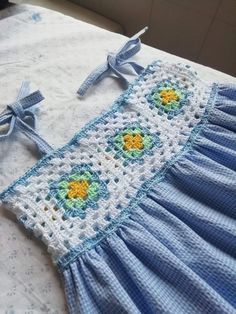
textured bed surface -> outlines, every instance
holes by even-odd
[[[125,40],[124,36],[112,33],[73,19],[52,11],[36,7],[23,5],[16,8],[10,8],[0,13],[0,100],[0,111],[4,110],[4,105],[15,100],[22,80],[31,80],[32,90],[40,89],[46,99],[40,106],[38,113],[38,130],[50,144],[56,148],[68,142],[76,132],[90,120],[109,107],[122,91],[122,87],[116,79],[106,78],[101,82],[83,99],[79,99],[76,95],[76,90],[88,73],[105,60],[107,52],[117,50]],[[17,225],[13,216],[1,210],[0,225],[0,313],[66,313],[65,301],[58,274],[51,262],[48,254],[43,246],[24,231],[22,227]],[[0,191],[21,175],[35,163],[39,157],[35,145],[19,134],[9,141],[0,143]],[[187,63],[191,65],[198,71],[200,76],[209,81],[226,82],[236,83],[236,79],[211,69],[171,55],[144,45],[142,51],[136,56],[136,60],[144,66],[156,59]]]

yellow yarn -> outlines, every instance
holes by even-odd
[[[124,146],[124,150],[138,149],[139,150],[143,149],[144,145],[143,144],[143,139],[141,135],[139,134],[127,134],[123,136],[124,142],[125,142]]]
[[[72,198],[80,198],[85,199],[87,197],[87,193],[89,186],[89,185],[88,181],[84,180],[80,180],[82,181],[72,181],[68,183],[69,190],[67,194],[67,197],[71,199]]]
[[[170,89],[165,89],[160,92],[160,96],[162,100],[162,104],[164,105],[168,105],[170,102],[174,101],[178,101],[179,99],[179,97],[175,91],[176,90]]]

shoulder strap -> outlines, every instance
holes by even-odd
[[[34,113],[31,109],[32,107],[41,102],[44,98],[39,90],[30,94],[29,91],[29,82],[24,81],[21,87],[17,97],[16,101],[8,105],[6,109],[0,114],[0,126],[6,126],[7,130],[5,133],[0,133],[0,140],[4,140],[10,136],[12,132],[18,130],[25,134],[29,138],[36,143],[39,150],[42,154],[46,154],[53,150],[51,146],[35,131],[36,117]]]
[[[139,75],[144,68],[135,62],[133,61],[127,61],[132,57],[137,53],[138,53],[141,48],[141,41],[139,37],[144,33],[145,33],[148,27],[146,27],[140,31],[132,37],[122,46],[118,52],[114,53],[110,53],[108,54],[106,63],[103,64],[96,68],[85,80],[80,87],[77,92],[80,96],[84,96],[84,95],[90,87],[98,82],[107,75],[111,73],[115,74],[119,78],[128,86],[128,81],[124,75],[126,73],[124,67],[125,65],[129,65]]]

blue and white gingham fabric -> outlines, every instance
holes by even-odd
[[[214,109],[211,113],[206,124],[195,140],[192,148],[173,165],[169,169],[164,180],[153,187],[146,197],[136,208],[129,219],[114,233],[102,241],[93,249],[82,255],[66,269],[62,272],[70,313],[76,314],[80,313],[91,314],[101,313],[106,314],[170,313],[197,314],[202,313],[223,314],[236,313],[236,149],[236,90],[229,87],[221,87]]]

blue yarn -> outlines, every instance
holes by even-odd
[[[195,139],[206,123],[208,115],[211,110],[218,91],[218,87],[215,83],[212,88],[212,92],[207,104],[204,116],[202,118],[201,123],[196,126],[192,131],[188,140],[179,153],[170,160],[166,162],[162,169],[155,174],[151,179],[146,181],[140,188],[135,196],[130,201],[128,206],[121,211],[120,215],[105,228],[102,230],[98,230],[95,237],[88,239],[84,239],[83,244],[71,250],[68,254],[57,260],[57,263],[60,269],[64,269],[70,263],[79,255],[95,246],[103,238],[114,231],[119,226],[129,217],[132,210],[140,200],[143,196],[144,197],[154,182],[156,183],[163,180],[168,169],[180,158],[188,151],[192,149],[192,145]],[[88,124],[78,132],[70,142],[63,147],[48,154],[39,161],[23,176],[17,180],[4,191],[0,195],[0,199],[6,198],[9,194],[14,193],[14,188],[20,184],[24,185],[29,177],[36,174],[38,170],[48,164],[50,160],[56,157],[63,157],[63,153],[73,148],[73,146],[78,146],[81,138],[84,138],[89,131],[94,129],[98,123],[105,123],[107,118],[113,115],[118,111],[122,110],[123,106],[125,106],[133,89],[133,86],[139,85],[146,75],[154,72],[153,67],[158,65],[159,61],[155,61],[146,68],[139,77],[114,103],[110,110],[98,117]]]
[[[145,197],[148,191],[150,190],[154,183],[158,183],[162,181],[165,177],[166,173],[171,166],[185,154],[191,150],[194,142],[199,133],[201,132],[205,125],[207,121],[209,115],[212,109],[218,92],[218,87],[214,83],[210,97],[207,104],[205,112],[202,118],[201,123],[196,126],[192,131],[188,140],[183,147],[179,153],[175,155],[172,159],[168,160],[160,170],[150,179],[145,182],[140,188],[134,197],[130,201],[127,207],[123,209],[117,218],[113,221],[104,229],[98,231],[95,237],[84,240],[83,244],[77,247],[72,249],[69,253],[58,260],[57,262],[59,269],[63,270],[80,255],[87,251],[91,249],[99,242],[109,234],[110,234],[122,224],[130,215],[132,211],[137,205],[143,197]]]
[[[52,147],[35,131],[36,117],[34,113],[29,109],[32,107],[41,102],[44,98],[39,91],[29,94],[29,81],[24,81],[19,92],[17,99],[14,103],[8,105],[6,110],[3,111],[0,115],[0,126],[4,126],[8,125],[8,129],[6,133],[0,135],[0,140],[4,140],[10,136],[13,131],[19,130],[24,134],[30,139],[35,142],[40,152],[43,154],[49,153],[52,149]],[[28,120],[32,121],[31,122],[33,126],[29,125]]]
[[[116,100],[108,111],[94,119],[83,127],[79,132],[75,134],[71,141],[62,147],[58,149],[54,150],[50,152],[44,156],[28,171],[21,177],[13,182],[13,183],[0,194],[0,199],[4,199],[8,195],[14,191],[14,187],[19,184],[25,184],[28,178],[36,174],[38,170],[48,164],[50,160],[56,157],[62,157],[65,152],[78,145],[81,138],[84,138],[89,131],[94,129],[98,123],[103,123],[107,121],[105,120],[115,113],[120,110],[126,105],[134,85],[139,85],[141,80],[143,80],[145,75],[149,73],[153,73],[153,66],[155,66],[161,61],[156,61],[151,64],[145,69],[143,71],[139,77],[133,82],[135,83],[130,84],[126,91]]]

